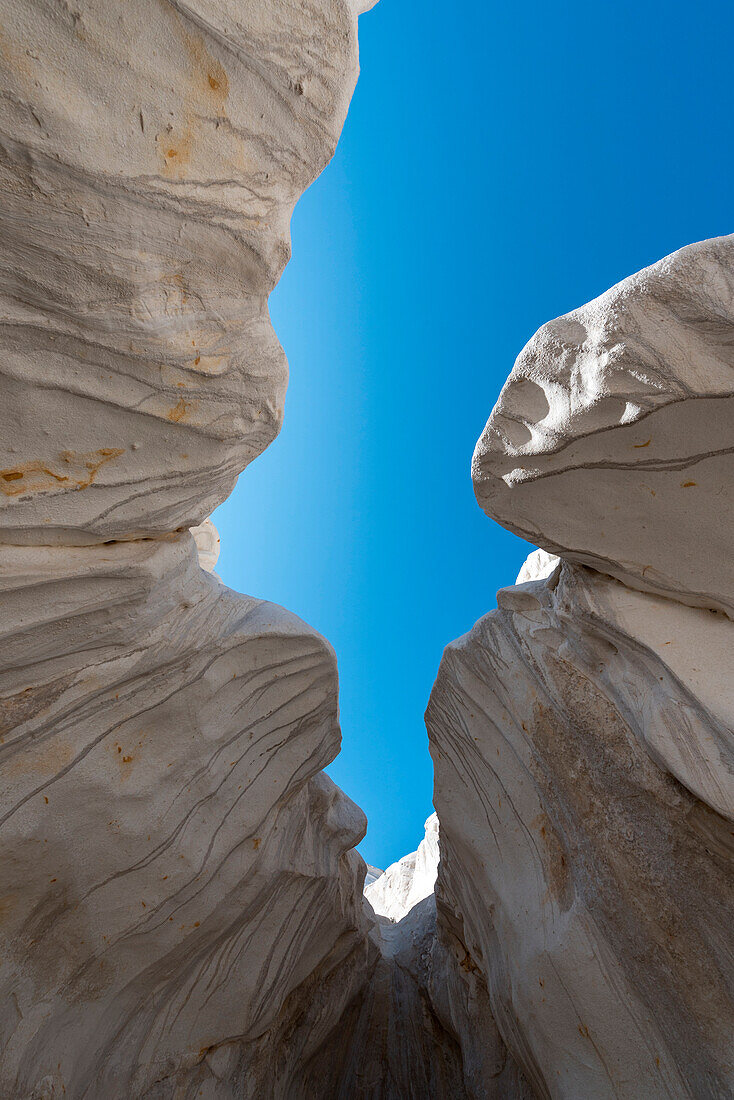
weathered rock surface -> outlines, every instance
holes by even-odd
[[[734,562],[730,550],[734,534],[734,235],[691,245],[625,280],[594,301],[544,326],[521,352],[474,453],[473,473],[476,495],[485,512],[508,528],[550,551],[609,574],[634,587],[734,615]]]
[[[374,881],[365,885],[365,896],[376,914],[387,918],[394,922],[399,921],[417,904],[433,893],[439,861],[439,825],[435,812],[426,820],[424,837],[416,851],[405,856],[389,867]]]
[[[439,918],[456,933],[487,984],[490,1009],[486,1024],[475,1014],[474,1027],[496,1027],[539,1097],[721,1100],[734,1094],[734,937],[730,920],[734,898],[734,622],[734,578],[728,548],[734,528],[731,500],[734,446],[734,306],[734,237],[693,245],[627,280],[589,305],[543,328],[520,356],[474,455],[476,494],[490,516],[547,549],[531,553],[514,586],[498,592],[498,608],[446,650],[426,715],[436,772],[434,800],[440,819]]]
[[[530,1100],[533,1094],[494,1025],[484,978],[445,919],[437,923],[437,901],[427,883],[435,880],[438,855],[438,826],[435,813],[427,820],[425,837],[418,849],[393,865],[365,890],[368,914],[374,917],[369,937],[369,970],[330,1038],[310,1064],[304,1084],[306,1096],[351,1099],[395,1100]],[[371,903],[375,900],[386,915],[374,914]],[[376,883],[382,883],[381,892],[375,894]]]
[[[0,385],[0,540],[18,543],[82,543],[156,535],[200,523],[231,491],[240,472],[275,437],[282,419],[287,363],[270,324],[266,302],[289,256],[289,220],[293,205],[333,154],[357,75],[357,10],[368,5],[343,0],[294,5],[285,0],[247,4],[234,0],[127,0],[122,4],[80,0],[73,6],[20,0],[4,7],[0,57]]]
[[[1,548],[0,565],[3,605],[0,686],[3,720],[0,835],[6,856],[2,863],[2,1045],[0,1095],[24,1097],[62,1093],[71,1097],[192,1096],[211,1077],[211,1096],[256,1095],[244,1087],[257,1044],[277,1024],[288,995],[334,953],[362,949],[361,885],[365,865],[350,849],[364,834],[365,818],[319,770],[339,751],[336,663],[328,644],[294,616],[275,606],[231,592],[200,569],[189,533],[168,540],[74,548]]]
[[[288,257],[291,207],[333,153],[357,74],[356,2],[240,4],[230,0],[47,4],[19,0],[2,13],[0,117],[0,813],[0,1096],[21,1100],[194,1100],[303,1100],[307,1069],[366,981],[376,957],[361,896],[365,865],[352,849],[364,833],[365,818],[320,770],[339,750],[336,661],[328,644],[292,614],[223,587],[214,573],[220,539],[207,516],[279,429],[287,366],[268,319],[267,298]]]
[[[211,520],[207,519],[201,524],[190,529],[196,545],[199,564],[206,572],[213,573],[219,557],[221,546],[219,534]]]
[[[559,559],[556,555],[552,555],[542,549],[536,549],[528,555],[520,570],[516,579],[516,585],[544,579],[551,575],[558,565]]]
[[[734,901],[734,848],[731,831],[731,741],[682,676],[635,633],[625,633],[620,612],[639,601],[666,605],[580,567],[564,565],[558,582],[538,582],[499,592],[499,608],[446,651],[427,714],[436,774],[435,799],[441,819],[440,887],[448,908],[461,917],[465,945],[489,984],[493,1012],[506,1041],[540,1095],[564,1097],[725,1097],[734,1089],[731,1054],[734,1019],[731,912]],[[723,615],[673,605],[676,611],[705,616],[732,629]],[[670,623],[662,616],[656,628],[661,649]]]

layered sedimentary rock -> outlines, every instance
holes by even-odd
[[[475,450],[473,469],[476,497],[489,515],[532,542],[647,591],[734,614],[734,564],[730,550],[734,528],[734,452],[731,427],[734,416],[734,366],[731,349],[734,338],[734,235],[690,245],[627,279],[587,305],[542,327],[518,358]]]
[[[734,1093],[734,938],[730,924],[734,896],[734,652],[731,483],[734,430],[732,417],[734,238],[694,245],[631,278],[596,301],[541,330],[519,359],[476,450],[474,470],[477,495],[490,515],[562,557],[532,554],[514,586],[498,592],[498,607],[445,652],[427,712],[440,826],[439,917],[457,929],[489,992],[488,1033],[495,1025],[538,1096],[723,1099]]]
[[[565,1097],[724,1097],[732,1092],[731,1039],[734,1029],[731,909],[734,902],[734,851],[730,821],[717,808],[731,812],[731,741],[716,740],[723,727],[669,664],[605,610],[629,602],[623,585],[582,568],[565,565],[555,586],[541,582],[499,592],[499,607],[446,652],[428,710],[442,835],[440,886],[449,909],[461,917],[466,947],[491,988],[493,1013],[508,1044],[541,1095]],[[684,615],[704,615],[732,626],[723,616],[683,607]],[[657,624],[661,646],[668,640],[670,618]]]
[[[288,367],[268,319],[267,300],[289,256],[289,217],[295,202],[332,156],[357,76],[357,8],[355,0],[321,0],[306,6],[286,2],[241,4],[238,0],[80,0],[74,6],[18,0],[4,8],[0,54],[0,239],[0,540],[21,543],[83,543],[155,535],[199,523],[230,493],[241,470],[273,440],[281,422]]]
[[[343,0],[303,5],[203,0],[82,0],[74,6],[19,0],[4,11],[0,46],[0,346],[0,835],[4,855],[0,877],[0,1096],[29,1100],[299,1097],[305,1070],[375,964],[362,902],[363,862],[351,849],[365,831],[364,817],[320,770],[339,750],[336,661],[328,643],[289,612],[224,588],[214,574],[219,538],[206,517],[279,428],[287,365],[268,320],[267,297],[289,256],[288,223],[293,204],[333,153],[357,74],[356,4]]]
[[[50,1086],[73,1097],[191,1094],[220,1067],[249,1064],[247,1052],[277,1020],[286,998],[335,948],[355,948],[364,939],[359,897],[364,865],[351,849],[364,833],[364,817],[319,771],[339,750],[336,664],[329,646],[296,617],[272,605],[231,592],[199,569],[194,541],[188,533],[166,540],[80,548],[1,548],[0,553],[3,613],[0,688],[3,706],[2,837],[3,958],[0,970],[3,998],[0,1093],[24,1098]],[[215,1095],[251,1095],[229,1076]]]

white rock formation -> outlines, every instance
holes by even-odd
[[[439,828],[437,815],[433,813],[425,823],[425,834],[416,851],[405,856],[389,867],[372,883],[365,883],[365,896],[376,914],[387,918],[394,922],[399,921],[417,904],[433,893],[439,861]]]
[[[731,424],[734,419],[734,364],[731,350],[734,339],[734,235],[691,245],[629,278],[589,304],[544,326],[521,352],[474,453],[473,474],[477,499],[488,514],[515,532],[550,551],[617,577],[628,585],[734,615],[734,458]]]
[[[734,1087],[730,1056],[733,1021],[730,911],[734,901],[734,857],[730,822],[690,790],[713,792],[722,809],[730,795],[731,739],[688,686],[638,635],[623,633],[617,608],[627,606],[629,590],[588,570],[566,564],[556,587],[542,582],[500,592],[498,609],[446,651],[427,714],[436,773],[435,797],[441,817],[441,889],[448,909],[461,917],[465,945],[491,988],[493,1020],[539,1095],[637,1098],[726,1096]],[[723,615],[686,608],[684,614],[703,615],[732,627]],[[661,646],[669,621],[657,623]],[[633,599],[666,603],[634,592]]]
[[[364,882],[365,889],[374,883],[383,874],[382,870],[367,863],[366,867],[365,884]]]
[[[199,523],[230,493],[241,470],[268,445],[280,428],[287,377],[287,363],[270,324],[266,302],[289,256],[289,218],[295,202],[332,156],[358,72],[356,1],[318,0],[306,5],[274,0],[266,4],[224,0],[124,0],[78,0],[72,5],[16,0],[3,10],[0,189],[0,541],[23,543],[83,543],[157,535]]]
[[[559,558],[542,549],[537,549],[528,555],[519,572],[515,583],[518,585],[547,578],[553,573],[559,562]]]
[[[81,0],[73,5],[17,0],[4,10],[0,56],[0,609],[0,879],[0,1096],[20,1100],[194,1100],[299,1100],[311,1065],[375,964],[362,897],[364,862],[351,850],[364,833],[365,818],[320,770],[339,750],[336,661],[328,644],[296,617],[270,604],[231,592],[212,575],[220,540],[206,516],[231,490],[239,473],[275,436],[282,414],[287,365],[268,320],[267,299],[289,255],[288,224],[293,205],[333,153],[357,74],[357,2],[240,4],[239,0]]]
[[[541,545],[497,609],[446,652],[428,710],[441,829],[433,815],[418,851],[374,878],[363,900],[364,864],[355,851],[365,818],[321,771],[339,751],[336,658],[325,640],[287,611],[228,590],[213,573],[220,543],[207,517],[279,429],[287,366],[268,319],[267,298],[287,259],[292,205],[332,155],[357,73],[357,0],[245,3],[234,0],[78,0],[74,5],[15,0],[4,10],[0,59],[0,761],[0,1097],[16,1100],[406,1100],[528,1100],[532,1097],[718,1100],[733,1095],[734,711],[732,542],[734,237],[686,248],[541,331],[520,358],[475,454],[476,493],[489,514]]]
[[[683,250],[619,285],[600,299],[541,330],[524,351],[502,393],[475,454],[474,473],[479,502],[502,524],[562,555],[560,562],[541,550],[531,555],[513,587],[498,592],[498,608],[446,650],[426,715],[436,772],[434,798],[440,819],[439,926],[454,928],[489,989],[489,1004],[472,1018],[473,1027],[498,1030],[537,1095],[562,1098],[722,1098],[734,1094],[734,936],[730,919],[734,900],[734,634],[731,566],[734,342],[734,238],[722,238]]]

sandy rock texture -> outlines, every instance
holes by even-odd
[[[358,73],[357,4],[351,0],[245,3],[234,0],[80,0],[72,4],[15,0],[4,8],[0,46],[0,370],[0,542],[84,543],[157,535],[199,523],[230,493],[241,470],[273,440],[281,423],[288,365],[268,319],[267,299],[289,256],[289,220],[294,204],[333,154]]]
[[[436,801],[441,819],[440,889],[448,910],[460,919],[467,951],[485,976],[499,1029],[539,1094],[560,1097],[725,1097],[734,1089],[731,1054],[734,1019],[731,913],[734,896],[730,732],[670,663],[622,622],[637,600],[652,600],[592,571],[566,564],[556,584],[540,581],[499,592],[499,608],[446,651],[427,713],[436,773]],[[713,628],[730,622],[722,615],[685,607],[683,613],[710,616]],[[663,616],[655,627],[661,649],[672,624]]]
[[[731,569],[734,341],[734,237],[692,245],[625,281],[594,302],[542,328],[517,361],[474,455],[476,495],[490,516],[545,547],[527,560],[516,585],[497,592],[498,608],[446,649],[426,715],[435,770],[434,802],[440,819],[439,922],[454,930],[489,991],[488,1032],[495,1026],[538,1097],[720,1100],[734,1094],[734,936],[730,917],[734,900],[734,634]]]
[[[734,450],[731,426],[734,416],[734,235],[690,245],[627,279],[592,302],[542,327],[519,356],[477,445],[472,469],[478,501],[490,517],[549,551],[616,577],[632,587],[734,614],[734,564],[730,550],[734,534]]]

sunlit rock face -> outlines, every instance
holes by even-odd
[[[195,526],[191,530],[196,546],[199,564],[206,572],[213,573],[219,557],[221,545],[218,532],[211,520],[207,519],[202,524]]]
[[[496,405],[474,454],[473,475],[477,498],[489,516],[545,549],[609,574],[636,588],[734,614],[734,451],[731,425],[734,421],[734,235],[691,245],[623,281],[594,301],[542,327],[521,353]]]
[[[631,278],[590,304],[541,330],[518,360],[475,453],[475,487],[485,509],[503,524],[546,547],[530,556],[515,585],[498,592],[498,608],[446,650],[426,715],[435,770],[434,802],[440,819],[439,923],[454,929],[487,985],[492,1020],[472,1019],[478,1028],[495,1026],[539,1097],[722,1098],[734,1094],[731,1041],[734,1030],[734,840],[734,640],[731,536],[734,237],[692,246]]]
[[[348,2],[242,4],[233,0],[82,0],[73,6],[19,0],[4,11],[0,41],[0,589],[0,1096],[22,1100],[298,1099],[308,1067],[375,965],[362,896],[365,865],[352,849],[366,829],[364,817],[320,770],[339,752],[336,660],[327,642],[294,616],[268,603],[229,591],[215,575],[219,538],[207,516],[279,429],[287,366],[268,319],[267,298],[288,258],[291,207],[333,153],[357,74],[356,5]]]
[[[0,542],[82,543],[156,535],[201,522],[232,490],[239,472],[273,440],[281,422],[288,367],[269,320],[267,301],[289,255],[289,219],[294,204],[333,154],[357,75],[357,7],[351,0],[319,0],[311,5],[233,0],[125,0],[80,0],[72,6],[20,0],[4,7],[0,54],[0,240]]]

